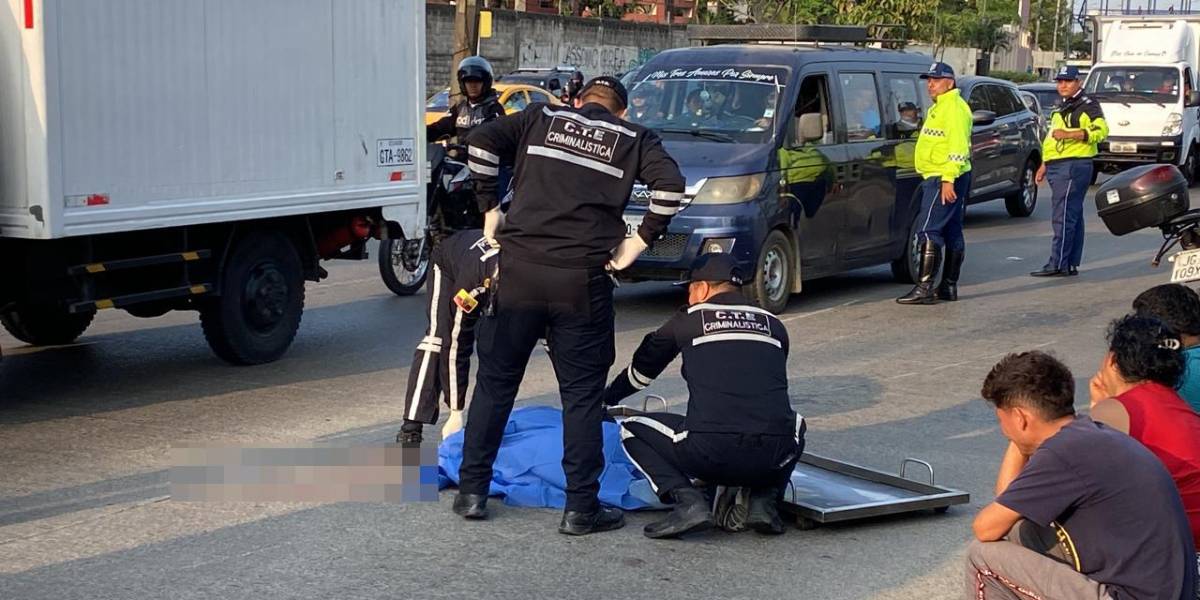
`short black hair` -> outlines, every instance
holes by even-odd
[[[1132,306],[1137,315],[1156,318],[1166,324],[1177,333],[1192,336],[1200,336],[1200,295],[1194,290],[1182,284],[1173,283],[1155,286],[1144,291],[1134,299]]]
[[[1186,365],[1177,333],[1159,319],[1133,314],[1114,320],[1111,324],[1107,334],[1109,349],[1122,376],[1127,382],[1144,381],[1156,382],[1169,387],[1175,387],[1183,373]]]
[[[985,378],[981,392],[982,397],[998,408],[1005,409],[1021,406],[1034,410],[1043,418],[1050,421],[1075,414],[1074,405],[1075,384],[1073,374],[1061,361],[1046,353],[1037,351],[1008,354],[996,364]]]

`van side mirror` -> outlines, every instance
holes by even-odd
[[[1195,107],[1200,106],[1200,91],[1194,91],[1189,92],[1185,102],[1188,107]]]
[[[973,111],[972,115],[973,121],[973,125],[978,126],[985,126],[993,124],[996,119],[996,113],[992,111],[982,109]]]
[[[822,139],[824,136],[824,125],[821,113],[806,113],[801,115],[799,119],[798,130],[799,137],[801,142],[810,142]]]

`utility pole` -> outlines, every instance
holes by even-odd
[[[1033,49],[1035,52],[1040,50],[1040,26],[1042,14],[1042,10],[1044,7],[1044,0],[1038,0],[1037,4],[1038,8],[1035,19],[1035,31]]]
[[[1059,37],[1059,32],[1062,9],[1061,0],[1056,0],[1055,9],[1056,7],[1056,15],[1054,33],[1054,37],[1052,45],[1052,52],[1057,55]]]
[[[450,68],[449,85],[451,92],[451,97],[462,94],[462,90],[458,89],[457,70],[458,63],[467,57],[478,54],[478,27],[479,9],[477,0],[457,0],[456,7],[454,41],[454,52]]]

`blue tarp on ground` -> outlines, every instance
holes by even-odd
[[[503,503],[514,506],[561,508],[565,505],[565,477],[561,464],[563,449],[562,413],[559,409],[545,406],[516,408],[511,414],[495,464],[490,494],[503,496]],[[644,477],[627,457],[620,445],[619,425],[606,421],[603,425],[604,450],[606,465],[600,479],[600,502],[629,510],[661,507]],[[439,448],[439,487],[444,488],[458,484],[459,467],[462,460],[463,432],[459,431],[442,442]]]

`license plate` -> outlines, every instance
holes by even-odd
[[[1136,143],[1128,142],[1110,142],[1109,147],[1110,151],[1114,153],[1136,153],[1138,149],[1138,145]]]
[[[625,235],[627,238],[633,236],[642,222],[643,217],[640,215],[623,215],[626,230]]]
[[[1175,283],[1189,282],[1200,279],[1200,249],[1195,249],[1179,252],[1172,258],[1173,264],[1172,276],[1170,282]]]

